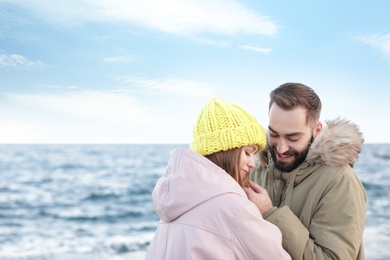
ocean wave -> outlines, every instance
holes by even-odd
[[[123,195],[120,194],[112,193],[92,193],[86,197],[81,200],[84,201],[89,201],[96,202],[101,201],[114,200],[119,198]]]
[[[170,151],[179,145],[18,145],[4,147],[0,147],[1,168],[0,195],[0,259],[27,260],[39,260],[44,259],[57,260],[95,260],[144,259],[146,251],[156,229],[159,219],[153,210],[152,192],[158,178],[164,174]],[[390,259],[390,252],[386,249],[390,238],[390,193],[390,161],[386,158],[390,153],[390,145],[369,145],[364,147],[358,162],[353,167],[367,190],[367,213],[366,230],[364,235],[367,259]]]
[[[387,160],[390,160],[390,153],[374,153],[374,155],[375,157]]]
[[[125,259],[132,255],[140,254],[140,252],[146,252],[151,240],[150,236],[139,235],[141,236],[133,237],[117,236],[109,238],[102,238],[98,239],[94,238],[77,238],[65,241],[60,245],[56,243],[51,243],[46,238],[26,245],[21,250],[17,250],[14,246],[0,252],[0,259],[19,260],[31,260],[62,259],[66,260],[79,259],[86,259],[90,260],[95,259]],[[30,250],[23,250],[23,249],[30,248]],[[127,258],[128,259],[135,259],[133,258]]]

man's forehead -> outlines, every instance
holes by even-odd
[[[285,110],[274,104],[270,107],[269,116],[269,127],[271,127],[273,131],[286,131],[293,132],[298,131],[298,132],[307,127],[306,116],[306,110],[302,107],[297,107],[293,109],[289,110]]]

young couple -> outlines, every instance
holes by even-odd
[[[357,126],[346,120],[338,119],[321,123],[320,116],[322,105],[320,99],[312,89],[300,83],[286,83],[273,90],[270,95],[268,129],[267,134],[257,120],[242,108],[223,99],[211,98],[201,111],[194,127],[191,149],[173,149],[164,175],[158,180],[152,195],[155,211],[161,219],[145,259],[364,259],[363,234],[366,212],[366,192],[352,168],[361,150],[364,140]]]

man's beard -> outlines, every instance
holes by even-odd
[[[292,162],[288,163],[282,162],[277,160],[277,150],[276,146],[272,146],[270,150],[271,156],[277,169],[283,172],[290,172],[297,168],[299,165],[305,161],[307,155],[310,148],[312,142],[313,142],[314,138],[312,137],[305,150],[304,150],[300,152],[296,151],[297,150],[290,149],[281,155],[291,155],[295,158]]]

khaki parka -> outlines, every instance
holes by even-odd
[[[268,149],[262,151],[257,162],[257,166],[251,175],[251,179],[267,189],[274,206],[263,218],[278,226],[282,233],[283,239],[283,246],[293,259],[365,259],[363,243],[363,235],[366,213],[366,191],[352,168],[360,153],[364,140],[357,126],[344,119],[337,118],[336,120],[326,122],[327,126],[322,129],[320,133],[314,140],[305,161],[297,168],[290,172],[281,172],[275,168]]]

